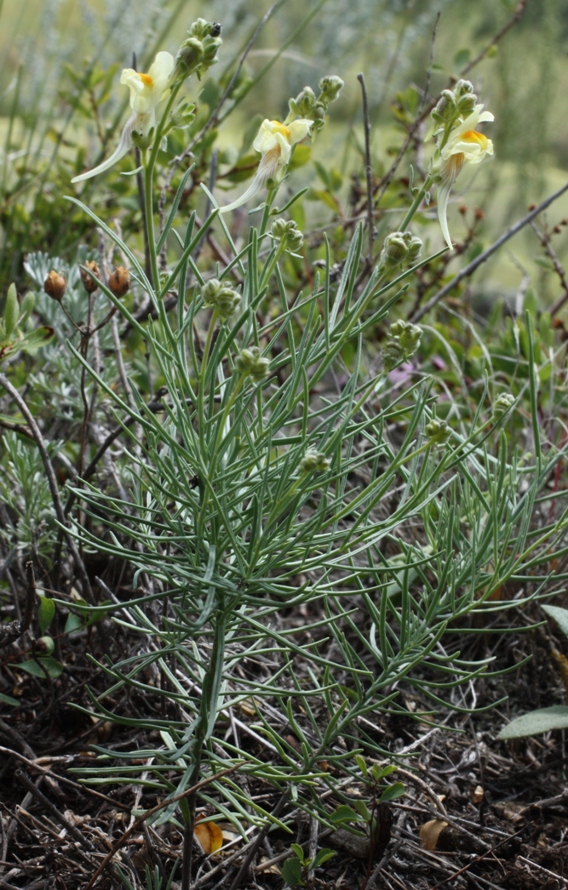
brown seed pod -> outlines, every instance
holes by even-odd
[[[131,282],[130,273],[124,266],[115,266],[114,270],[109,277],[108,282],[108,286],[111,292],[117,297],[122,297],[129,291]]]
[[[59,302],[62,300],[66,289],[66,279],[55,270],[51,270],[44,282],[44,290],[47,295],[53,299]]]
[[[98,289],[98,285],[89,274],[86,270],[81,268],[80,271],[80,276],[84,287],[88,294],[92,294]],[[100,270],[98,264],[94,261],[86,261],[84,265],[88,269],[98,278],[100,279]]]

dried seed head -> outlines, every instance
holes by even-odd
[[[108,282],[109,290],[117,297],[122,297],[129,291],[131,282],[129,270],[122,266],[115,266],[114,270],[109,277]]]
[[[85,269],[81,268],[80,271],[80,276],[84,287],[88,294],[92,294],[98,289],[98,285],[89,274],[86,270],[89,269],[96,277],[100,279],[100,270],[98,264],[94,261],[87,261],[84,263]]]
[[[55,270],[51,270],[44,282],[44,290],[47,295],[60,303],[66,290],[66,279]]]

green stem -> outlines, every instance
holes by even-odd
[[[156,244],[153,205],[153,180],[156,163],[166,123],[169,119],[170,113],[182,83],[180,82],[172,88],[163,114],[156,127],[154,139],[147,162],[144,168],[144,202],[145,224],[147,234],[150,271],[150,280],[156,294],[159,289],[159,277],[158,254],[156,248]],[[162,322],[166,313],[163,310],[163,306],[160,302],[158,309]]]
[[[416,195],[403,220],[399,228],[399,231],[404,232],[408,227],[411,221],[419,207],[424,197],[433,183],[434,177],[429,173],[422,187]]]
[[[210,349],[218,315],[216,307],[212,312],[203,351],[201,362],[201,371],[200,378],[201,376],[200,392],[204,392],[205,380]]]
[[[212,651],[202,685],[201,703],[195,733],[193,748],[193,765],[189,782],[190,787],[196,785],[200,779],[201,767],[205,745],[212,734],[219,708],[218,705],[222,687],[225,658],[225,627],[226,617],[222,595],[219,594],[218,610],[215,617],[214,634]],[[197,791],[187,798],[187,807],[182,810],[185,822],[183,852],[182,890],[189,890],[191,883],[191,874],[193,839],[197,798]]]
[[[267,227],[271,209],[280,183],[276,186],[268,189],[266,201],[264,206],[263,215],[259,229],[259,240],[265,234]]]
[[[279,260],[286,250],[285,244],[281,242],[271,262],[266,265],[262,273],[259,284],[259,291],[261,291],[270,278]]]

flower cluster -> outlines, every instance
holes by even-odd
[[[325,118],[330,104],[338,98],[344,85],[343,81],[339,76],[331,75],[323,78],[319,83],[320,93],[317,97],[311,87],[307,86],[293,99],[289,100],[290,117],[299,117],[313,121],[312,134],[313,136],[325,126]]]
[[[252,347],[243,349],[235,359],[235,367],[238,372],[244,376],[250,376],[254,382],[260,382],[268,376],[270,363],[268,359],[261,356],[259,348],[253,345]]]
[[[440,99],[432,113],[432,117],[436,127],[435,134],[437,140],[436,151],[434,158],[434,170],[440,182],[438,194],[438,217],[444,238],[449,248],[453,247],[447,222],[447,208],[450,192],[457,177],[465,164],[478,164],[488,155],[493,155],[493,145],[490,139],[476,129],[480,123],[494,121],[492,112],[483,111],[483,104],[477,104],[477,98],[469,81],[459,80],[454,90],[444,90]]]
[[[284,122],[265,119],[262,123],[258,134],[253,143],[253,147],[261,156],[257,172],[251,185],[238,199],[220,209],[222,213],[233,210],[249,201],[258,192],[265,187],[274,188],[282,181],[291,158],[293,146],[311,134],[313,137],[323,127],[329,104],[337,98],[343,86],[341,78],[334,76],[323,77],[319,85],[320,93],[317,99],[311,87],[305,87],[297,97],[289,101],[289,114]]]
[[[407,361],[417,350],[421,340],[422,334],[422,329],[418,326],[401,319],[390,325],[387,335],[387,342],[383,351],[383,361],[385,370],[388,374],[397,365],[404,361]]]
[[[192,24],[188,32],[188,38],[181,44],[175,59],[175,65],[172,77],[172,84],[182,81],[195,72],[200,81],[206,71],[218,62],[217,53],[222,41],[220,36],[221,30],[221,25],[217,23],[211,23],[201,18]]]
[[[198,19],[188,31],[188,37],[182,44],[175,58],[168,52],[158,52],[147,74],[129,68],[123,69],[119,82],[130,89],[130,105],[132,112],[124,127],[117,147],[108,159],[93,169],[75,177],[71,182],[78,183],[104,172],[123,158],[134,144],[143,149],[148,147],[152,139],[152,132],[156,126],[156,108],[173,88],[175,94],[184,80],[194,72],[200,80],[207,70],[217,62],[217,51],[222,42],[220,35],[221,25]],[[187,121],[191,117],[192,107],[181,108],[181,118]]]
[[[303,244],[304,238],[302,233],[299,229],[296,222],[291,220],[287,221],[283,219],[276,219],[273,223],[271,229],[271,234],[274,239],[280,241],[280,246],[282,251],[286,250],[292,253],[295,253],[300,250]]]
[[[300,473],[304,474],[319,473],[325,472],[329,469],[331,462],[324,453],[313,449],[308,449],[299,464]]]
[[[413,266],[419,259],[423,245],[421,239],[413,235],[409,232],[394,232],[386,236],[380,256],[379,261],[379,270],[391,272],[394,271],[400,267]]]
[[[241,303],[241,296],[235,289],[225,284],[214,278],[208,281],[202,288],[201,293],[205,306],[215,309],[221,321],[226,321],[236,313]]]
[[[437,445],[441,446],[445,445],[451,435],[451,430],[446,421],[444,420],[433,419],[425,426],[425,433],[430,445]]]
[[[509,412],[515,403],[516,399],[511,393],[502,393],[494,400],[492,408],[492,420],[499,420],[505,413]]]

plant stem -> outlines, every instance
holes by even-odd
[[[411,221],[419,207],[424,197],[430,188],[433,182],[433,178],[429,173],[422,187],[415,196],[415,197],[404,218],[399,228],[399,231],[404,232],[408,227]]]

